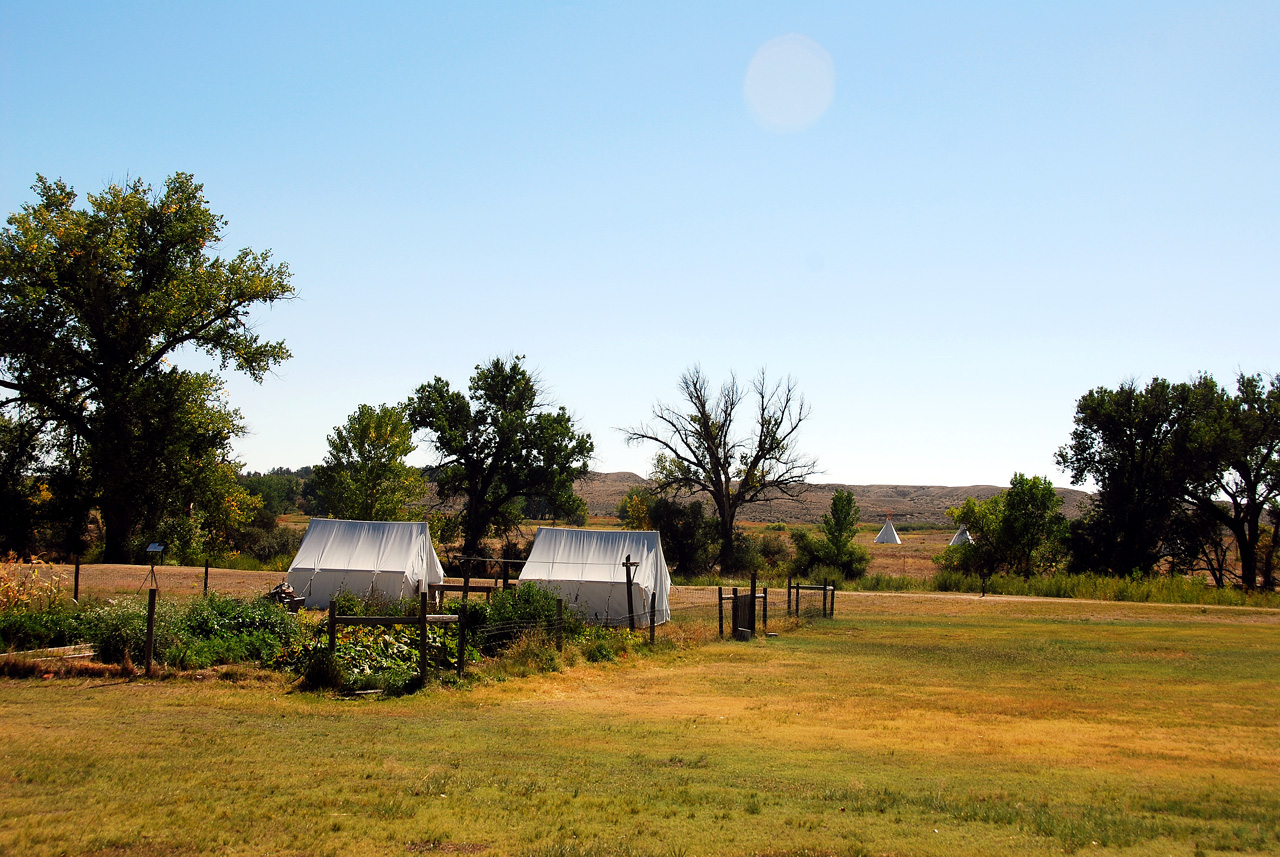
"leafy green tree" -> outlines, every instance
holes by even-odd
[[[1083,516],[1071,527],[1071,550],[1074,565],[1090,570],[1108,570],[1117,575],[1149,574],[1166,555],[1172,522],[1186,500],[1189,486],[1204,481],[1216,466],[1197,434],[1201,411],[1217,409],[1218,391],[1211,379],[1202,376],[1190,384],[1173,384],[1156,377],[1142,390],[1132,380],[1113,390],[1102,387],[1089,391],[1078,401],[1071,441],[1057,451],[1057,464],[1069,473],[1073,484],[1080,485],[1092,480],[1096,489]]]
[[[706,516],[704,504],[699,501],[682,502],[668,497],[653,497],[648,504],[647,513],[651,527],[659,532],[665,559],[673,569],[686,576],[709,572],[714,566],[719,548],[717,521]]]
[[[594,447],[589,434],[579,434],[574,421],[564,407],[552,409],[542,401],[539,381],[524,368],[522,355],[508,359],[494,358],[487,364],[477,366],[466,395],[439,377],[419,387],[407,407],[412,426],[427,432],[439,458],[435,472],[436,490],[442,499],[466,498],[461,520],[464,556],[480,556],[482,540],[493,531],[504,535],[523,520],[523,501],[540,497],[561,513],[577,508],[573,482],[587,474]]]
[[[1239,580],[1247,589],[1257,586],[1259,571],[1269,573],[1268,553],[1260,552],[1267,529],[1263,521],[1268,508],[1280,498],[1280,378],[1240,374],[1234,394],[1222,388],[1207,374],[1181,385],[1154,378],[1143,391],[1130,382],[1113,391],[1100,387],[1080,399],[1071,443],[1059,450],[1058,461],[1077,484],[1091,478],[1098,488],[1084,517],[1073,527],[1072,550],[1079,565],[1108,568],[1116,573],[1150,572],[1161,559],[1169,557],[1177,569],[1198,558],[1220,568],[1224,546],[1204,543],[1228,532],[1239,554]]]
[[[206,429],[206,421],[220,422],[226,411],[211,399],[209,377],[183,372],[170,365],[182,350],[201,351],[257,380],[289,355],[283,343],[261,340],[249,317],[254,307],[293,297],[287,266],[270,262],[269,254],[243,250],[230,260],[209,255],[222,237],[225,222],[208,208],[201,186],[188,174],[176,173],[158,194],[139,180],[88,197],[88,208],[75,208],[76,194],[62,182],[39,177],[33,188],[39,200],[10,215],[0,235],[0,388],[9,394],[0,407],[24,407],[61,440],[53,445],[65,457],[63,472],[81,474],[87,484],[83,495],[99,506],[106,530],[105,560],[118,563],[129,558],[129,544],[152,519],[167,488],[161,476],[187,466],[163,457],[183,449],[205,462],[210,454],[228,461],[227,449],[194,451],[174,434],[193,433],[207,441],[227,432]],[[164,410],[175,408],[186,422]]]
[[[343,426],[337,426],[328,438],[329,451],[323,463],[313,471],[319,494],[331,516],[344,519],[374,521],[394,521],[407,519],[410,502],[423,494],[424,488],[419,472],[403,461],[416,447],[413,441],[413,429],[404,407],[360,405]]]
[[[1048,479],[1015,473],[1007,489],[980,503],[970,496],[961,506],[949,509],[947,514],[955,522],[966,527],[973,541],[948,547],[935,560],[942,568],[977,574],[985,585],[993,574],[1002,572],[1018,574],[1025,578],[1054,568],[1062,556],[1068,523],[1061,511],[1063,502]]]
[[[273,517],[297,512],[303,480],[289,471],[279,468],[275,468],[265,474],[254,472],[241,476],[239,481],[249,493],[262,498],[264,510]]]
[[[1186,497],[1205,519],[1219,523],[1231,533],[1239,554],[1240,582],[1247,589],[1257,588],[1261,544],[1265,531],[1264,514],[1280,497],[1280,378],[1240,374],[1235,395],[1215,387],[1199,400],[1202,406],[1191,415],[1199,420],[1189,428],[1194,441],[1194,460],[1210,466],[1202,467],[1198,480],[1193,474]],[[1269,576],[1270,568],[1263,554],[1261,567]],[[1206,377],[1199,382],[1207,388],[1214,382]],[[1267,579],[1263,584],[1270,589],[1274,581]]]
[[[649,424],[625,430],[628,444],[653,443],[659,447],[652,476],[655,494],[676,491],[707,495],[717,514],[721,570],[732,571],[736,515],[744,506],[757,502],[779,498],[795,499],[807,488],[806,479],[816,471],[816,461],[798,452],[798,432],[811,412],[791,379],[769,385],[763,369],[748,388],[740,385],[733,374],[714,395],[705,376],[697,365],[683,373],[679,382],[681,402],[675,406],[656,404]]]
[[[847,580],[857,579],[865,575],[871,559],[869,552],[861,546],[853,543],[860,515],[860,509],[852,493],[838,488],[832,498],[830,511],[823,515],[820,524],[821,538],[816,538],[805,530],[795,531],[790,535],[797,551],[792,567],[800,574],[808,574],[814,567],[825,566],[840,571]]]
[[[41,498],[41,487],[36,475],[41,430],[39,426],[18,416],[10,417],[0,413],[0,556],[13,552],[21,556],[33,554],[33,539],[37,506]]]
[[[616,513],[624,529],[635,530],[653,530],[649,515],[649,507],[654,497],[644,485],[635,485],[628,489],[626,494],[619,504]]]

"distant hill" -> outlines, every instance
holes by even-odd
[[[936,486],[813,484],[798,501],[780,499],[749,505],[739,515],[740,520],[760,522],[815,523],[829,510],[831,497],[837,489],[851,490],[861,509],[863,522],[884,521],[887,512],[896,522],[950,524],[944,512],[950,507],[960,505],[966,498],[987,499],[1002,490],[1001,486],[979,485],[958,487]],[[585,500],[592,515],[612,515],[630,487],[649,483],[643,477],[629,472],[593,473],[576,483],[575,490]],[[1064,512],[1070,517],[1077,516],[1084,500],[1089,496],[1086,492],[1070,488],[1056,488],[1057,493],[1064,498]]]

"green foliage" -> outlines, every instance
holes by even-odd
[[[748,576],[765,568],[765,561],[760,545],[760,540],[738,529],[734,534],[732,542],[732,550],[726,559],[722,554],[721,561],[721,574]]]
[[[240,477],[240,483],[250,495],[260,497],[265,511],[272,517],[299,512],[298,502],[301,497],[303,479],[292,472],[277,468],[266,474],[251,472]]]
[[[254,307],[293,297],[287,266],[271,263],[269,254],[243,250],[230,260],[209,255],[223,235],[225,221],[210,211],[200,186],[188,174],[176,173],[158,194],[139,180],[88,197],[88,208],[75,208],[76,194],[62,182],[36,177],[37,201],[10,215],[0,238],[0,382],[40,424],[56,501],[69,532],[82,532],[90,504],[99,506],[106,531],[105,560],[128,561],[130,540],[167,518],[198,514],[201,531],[216,537],[245,510],[243,502],[228,502],[225,493],[238,468],[230,462],[230,439],[243,431],[238,414],[222,403],[221,380],[217,374],[182,371],[170,364],[182,350],[200,351],[257,379],[290,355],[282,343],[260,340],[249,315]]]
[[[1116,577],[1112,575],[1084,574],[1060,572],[1048,575],[1025,578],[1019,575],[1003,573],[991,576],[984,582],[979,576],[952,569],[941,569],[925,583],[925,588],[936,591],[977,593],[984,591],[990,594],[1117,601],[1280,608],[1280,595],[1207,586],[1204,580],[1177,575],[1168,575]]]
[[[648,488],[642,485],[635,485],[628,489],[626,494],[619,504],[615,513],[621,522],[624,529],[642,531],[654,530],[649,514],[649,508],[654,498]]]
[[[507,360],[496,358],[477,368],[465,395],[440,377],[419,387],[407,406],[412,426],[427,431],[440,460],[434,472],[437,491],[442,499],[466,498],[461,518],[464,555],[474,556],[480,553],[481,540],[493,532],[503,536],[523,521],[523,501],[538,498],[547,502],[553,510],[578,510],[572,483],[587,473],[594,446],[589,435],[577,433],[575,422],[563,406],[552,411],[542,400],[538,380],[524,368],[521,355]]]
[[[404,407],[360,405],[343,426],[337,426],[328,438],[329,451],[323,463],[315,469],[314,477],[321,500],[332,516],[349,520],[390,521],[407,520],[409,503],[425,491],[418,470],[406,465],[403,459],[416,448],[412,438],[413,430]]]
[[[1204,570],[1222,586],[1232,572],[1225,560],[1229,540],[1239,556],[1239,582],[1248,587],[1274,588],[1274,553],[1262,549],[1268,530],[1264,523],[1267,511],[1280,499],[1280,377],[1239,374],[1234,394],[1218,386],[1211,376],[1201,375],[1189,383],[1173,384],[1156,377],[1142,391],[1131,381],[1114,390],[1095,388],[1078,401],[1071,442],[1058,451],[1058,461],[1077,484],[1091,478],[1098,487],[1084,516],[1072,525],[1071,540],[1074,568],[1127,575],[1134,571],[1149,575],[1166,556],[1175,569]]]
[[[975,575],[982,581],[1002,571],[1027,577],[1055,569],[1062,556],[1067,529],[1066,519],[1061,512],[1062,501],[1048,479],[1015,473],[1009,488],[986,500],[979,502],[970,497],[960,506],[948,510],[948,517],[968,529],[972,542],[948,547],[933,559],[940,569]]]
[[[188,602],[160,601],[157,605],[154,639],[154,657],[160,663],[181,668],[203,668],[214,664],[272,660],[280,649],[295,640],[300,633],[297,617],[263,598],[246,600],[212,594]],[[89,642],[94,644],[99,661],[122,664],[126,659],[140,660],[144,650],[146,622],[146,602],[140,599],[129,599],[113,604],[88,605],[77,616],[77,639],[66,642]]]
[[[771,525],[761,536],[759,544],[760,553],[765,566],[770,569],[777,569],[785,567],[791,562],[794,552],[788,539]]]
[[[706,517],[703,504],[699,501],[684,503],[665,497],[656,497],[649,502],[647,514],[652,527],[659,532],[666,561],[671,568],[684,576],[700,574],[710,571],[714,564],[719,543],[717,523],[714,519]]]
[[[817,567],[828,567],[847,580],[856,580],[865,574],[871,560],[870,553],[852,540],[857,532],[860,510],[851,492],[838,488],[832,498],[830,511],[823,516],[820,526],[822,537],[818,539],[805,530],[794,531],[790,534],[795,547],[795,558],[791,567],[798,575],[811,575]]]
[[[442,512],[430,512],[427,517],[430,532],[434,543],[438,546],[455,544],[462,536],[461,520],[459,515]]]

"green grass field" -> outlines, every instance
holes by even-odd
[[[345,700],[298,692],[272,673],[231,669],[162,681],[84,679],[0,680],[0,854],[366,854],[469,853],[531,855],[853,855],[1280,852],[1280,615],[1277,611],[937,595],[844,593],[834,621],[818,622],[767,641],[662,649],[648,656],[401,698]]]

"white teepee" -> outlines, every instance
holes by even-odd
[[[878,544],[901,544],[901,540],[892,524],[892,520],[887,520],[884,526],[875,539],[874,542]]]
[[[969,533],[965,525],[961,525],[960,529],[956,533],[949,542],[949,546],[957,546],[957,545],[973,543],[973,538]]]

